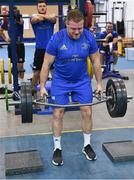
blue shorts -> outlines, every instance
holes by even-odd
[[[92,103],[93,98],[93,94],[91,85],[91,81],[90,78],[87,78],[83,80],[75,83],[68,83],[62,80],[60,80],[52,82],[51,92],[51,96],[54,103],[58,104],[62,104],[64,105],[69,103],[71,98],[71,102],[78,102],[82,104],[87,103]]]

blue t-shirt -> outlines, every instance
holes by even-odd
[[[97,38],[100,39],[106,39],[104,38],[108,35],[107,31],[104,31],[99,33]],[[118,37],[118,33],[116,31],[112,31],[112,33],[111,33],[113,37],[113,38],[117,38]],[[114,44],[113,48],[116,50],[117,50],[117,44]],[[101,42],[99,48],[102,49],[103,49],[102,43]]]
[[[47,53],[52,55],[55,56],[54,69],[54,73],[53,80],[62,79],[68,82],[75,82],[83,80],[85,78],[89,78],[89,76],[87,70],[87,58],[90,54],[94,54],[98,51],[98,47],[96,43],[95,39],[92,33],[89,31],[85,29],[84,30],[79,39],[72,39],[68,34],[67,30],[65,29],[64,29],[54,34],[48,44],[46,51]]]
[[[47,20],[33,24],[32,25],[33,30],[35,35],[36,48],[41,49],[46,49],[46,47],[48,43],[48,42],[53,34],[54,30],[54,23],[48,20]]]
[[[102,31],[104,32],[100,32],[98,36],[98,38],[102,39],[106,39],[104,38],[108,35],[107,31]],[[113,37],[114,38],[118,37],[118,33],[116,31],[112,31],[112,33],[111,33]]]

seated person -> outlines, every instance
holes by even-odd
[[[101,43],[100,47],[100,51],[101,63],[104,64],[104,53],[110,51],[110,45],[112,45],[112,52],[111,50],[113,57],[114,62],[113,60],[112,72],[113,71],[115,71],[114,67],[117,62],[118,58],[117,44],[118,38],[118,34],[117,32],[113,30],[113,23],[111,22],[107,22],[106,26],[106,30],[104,31],[99,33],[98,37],[99,39],[103,39],[105,40]]]

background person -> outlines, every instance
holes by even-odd
[[[8,16],[8,11],[6,6],[1,6],[1,15],[6,16],[4,17],[0,20],[0,41],[4,41],[9,42],[10,40],[7,32],[8,28],[8,22],[7,18],[8,20],[7,14]]]
[[[15,33],[16,38],[16,42],[17,58],[18,58],[17,62],[18,76],[21,82],[22,80],[23,82],[24,76],[24,70],[25,54],[25,49],[23,41],[24,24],[24,22],[21,14],[19,9],[15,6],[14,5],[13,10],[14,18],[16,30]],[[8,36],[9,36],[8,40],[10,43],[10,25],[8,17],[4,18],[3,19],[2,24],[2,28],[8,32]],[[11,63],[13,63],[12,57],[11,44],[9,44],[8,47],[8,58],[12,59],[11,60]],[[2,9],[3,14],[5,15],[9,15],[9,13],[6,7],[4,6]]]
[[[32,79],[32,85],[35,86],[36,86],[39,80],[40,73],[43,62],[45,52],[48,42],[53,34],[54,30],[54,25],[56,22],[56,16],[53,14],[47,14],[47,6],[44,0],[38,0],[37,7],[38,14],[32,16],[31,21],[32,26],[35,36],[36,47],[34,55],[33,70],[34,71]]]
[[[3,15],[3,17],[1,21],[2,21],[2,28],[7,31],[8,29],[8,16],[9,14],[7,6],[1,6],[1,15]]]
[[[17,57],[18,59],[17,64],[18,72],[18,76],[20,80],[20,82],[22,82],[24,78],[24,70],[25,54],[25,49],[23,41],[24,25],[24,21],[21,14],[19,9],[15,6],[13,9],[14,13],[15,24],[16,28],[16,43]],[[8,56],[11,60],[12,63],[11,45],[10,44],[8,47]],[[10,37],[10,33],[9,31],[9,35]]]
[[[95,19],[93,15],[95,7],[94,8],[95,4],[94,6],[94,0],[85,0],[85,17],[84,24],[84,28],[90,29],[90,31],[94,32],[95,30]]]
[[[101,59],[102,64],[104,64],[104,54],[107,51],[110,51],[109,44],[110,43],[112,43],[112,53],[114,61],[113,62],[112,70],[115,71],[115,67],[114,66],[116,65],[118,58],[117,41],[118,43],[118,34],[117,32],[113,30],[113,23],[111,22],[107,22],[106,26],[106,30],[104,31],[99,33],[98,37],[99,39],[103,39],[106,41],[102,43],[101,43],[100,47]],[[104,51],[104,53],[102,52]]]
[[[93,97],[92,93],[91,80],[88,74],[87,69],[87,57],[90,56],[92,62],[97,83],[97,92],[102,93],[102,76],[100,60],[98,49],[96,42],[93,35],[89,30],[83,29],[84,23],[84,18],[82,13],[78,9],[74,9],[69,11],[66,22],[66,29],[61,30],[54,35],[49,42],[46,51],[44,61],[41,72],[40,77],[40,85],[41,87],[40,92],[41,96],[47,95],[47,90],[46,92],[45,86],[47,79],[50,66],[54,61],[54,69],[52,83],[51,91],[52,99],[56,104],[60,104],[64,105],[69,103],[69,94],[71,94],[72,101],[76,101],[82,104],[85,103],[91,103]],[[54,150],[52,162],[55,165],[63,165],[62,152],[61,141],[61,137],[63,126],[63,122],[64,108],[57,107],[53,109],[53,116],[52,125],[54,145]],[[92,127],[92,106],[81,106],[80,108],[82,120],[81,122],[83,131],[84,139],[84,143],[83,152],[88,160],[95,160],[97,157],[95,153],[90,144],[90,139]]]
[[[8,42],[9,40],[9,38],[7,34],[1,26],[1,21],[0,24],[0,41],[4,41]]]

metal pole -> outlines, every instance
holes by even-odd
[[[13,83],[14,91],[18,92],[19,91],[18,82],[18,78],[17,63],[17,56],[16,41],[16,25],[15,23],[13,10],[14,4],[14,0],[9,0],[9,33],[11,41],[11,50],[13,65]]]
[[[85,11],[85,0],[80,0],[78,6],[80,10],[84,13]]]
[[[58,13],[61,15],[63,15],[63,6],[62,2],[59,2],[58,5]],[[62,17],[63,16],[59,17],[59,30],[63,28],[64,26],[63,25],[63,21]]]

